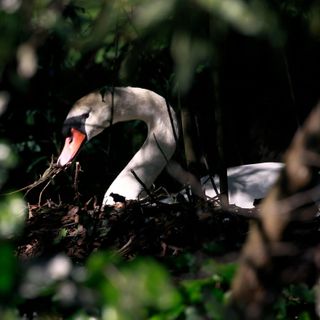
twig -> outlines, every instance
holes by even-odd
[[[118,254],[122,255],[122,256],[129,252],[129,250],[128,250],[130,245],[131,245],[135,237],[136,236],[131,236],[130,238],[124,246],[122,246],[118,251],[117,249]]]
[[[216,106],[215,105],[214,111],[217,139],[218,161],[219,165],[218,166],[218,173],[220,181],[220,192],[222,196],[222,205],[229,205],[228,190],[228,186],[227,169],[225,164],[225,160],[224,139],[225,141],[224,132],[224,126],[223,122],[224,118],[223,109],[221,104],[220,93],[220,84],[219,71],[216,67],[213,74],[214,80],[214,94]]]
[[[156,144],[165,160],[167,164],[169,163],[169,159],[167,157],[165,153],[162,149],[157,139],[155,134],[153,132],[153,134]]]
[[[280,175],[278,180],[260,206],[259,221],[251,226],[247,240],[242,251],[239,268],[233,280],[232,289],[232,307],[244,307],[245,319],[250,314],[250,319],[261,319],[279,293],[282,286],[289,283],[305,281],[311,272],[307,270],[319,270],[319,265],[315,262],[317,258],[313,257],[306,262],[305,256],[307,243],[303,244],[303,239],[299,237],[299,246],[295,241],[289,242],[295,235],[290,236],[290,229],[295,221],[303,221],[311,223],[316,216],[318,211],[317,205],[320,188],[318,182],[320,129],[320,103],[316,108],[312,111],[302,127],[296,133],[289,148],[284,156],[286,165]],[[283,275],[288,273],[293,274],[289,277]],[[291,265],[294,259],[294,266]],[[269,284],[272,278],[272,285]]]
[[[79,172],[82,172],[81,167],[79,162],[77,160],[76,164],[76,168],[75,171],[73,187],[75,192],[75,198],[73,199],[78,200],[80,195],[80,194],[78,190],[79,180]]]
[[[175,129],[175,128],[172,112],[170,106],[170,105],[167,100],[166,98],[165,100],[167,108],[167,109],[169,116],[170,121],[173,132],[174,138],[177,145],[178,142],[178,135]]]
[[[131,170],[131,172],[135,178],[142,186],[144,190],[150,198],[153,201],[151,202],[156,202],[150,191],[144,183],[138,176],[134,171],[135,170]]]
[[[217,188],[210,170],[209,167],[207,159],[207,155],[204,149],[202,141],[200,138],[200,133],[198,117],[196,115],[195,118],[195,125],[197,133],[197,135],[199,139],[200,146],[203,162],[205,166],[211,184],[216,194],[219,194],[220,192]]]
[[[26,190],[27,190],[25,194],[26,195],[33,189],[43,183],[50,179],[49,183],[50,182],[51,182],[53,178],[62,171],[69,167],[69,165],[67,165],[64,167],[60,167],[56,166],[53,162],[53,157],[49,166],[45,171],[39,178],[38,180],[29,185],[14,191],[8,193],[0,194],[3,195],[9,195]]]
[[[49,180],[45,186],[41,191],[39,195],[38,205],[40,208],[41,204],[41,201],[42,195],[45,190],[49,185],[51,182],[51,180]]]
[[[288,61],[286,55],[284,51],[282,49],[282,55],[285,67],[286,76],[288,81],[289,91],[290,96],[295,113],[295,119],[298,127],[301,127],[301,124],[298,116],[298,112],[294,90],[290,72]]]

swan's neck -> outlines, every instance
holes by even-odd
[[[114,94],[114,123],[123,121],[136,120],[142,120],[148,125],[148,135],[143,145],[109,187],[104,197],[103,204],[108,205],[114,204],[114,199],[109,195],[116,194],[123,196],[127,199],[137,199],[144,189],[142,185],[132,173],[132,170],[148,189],[149,188],[165,166],[175,151],[176,143],[170,118],[170,113],[172,117],[174,129],[177,133],[177,123],[174,111],[170,106],[168,107],[164,98],[153,92],[144,89],[136,88],[116,88]]]

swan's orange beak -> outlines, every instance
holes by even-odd
[[[57,164],[59,166],[64,166],[68,163],[72,161],[79,151],[86,139],[86,135],[78,130],[74,128],[71,128],[71,136],[67,137],[62,151],[58,159]]]

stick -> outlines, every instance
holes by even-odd
[[[151,193],[147,187],[144,183],[138,176],[134,171],[135,170],[131,170],[131,172],[135,178],[142,186],[144,190],[150,198],[151,198],[152,202],[156,202],[154,198]]]

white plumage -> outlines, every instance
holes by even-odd
[[[103,205],[111,205],[115,203],[112,194],[118,194],[128,199],[137,199],[143,188],[142,184],[133,176],[133,170],[146,187],[150,188],[157,177],[168,163],[176,148],[174,132],[178,133],[178,127],[175,112],[167,103],[163,97],[149,90],[130,87],[108,88],[90,93],[76,102],[68,114],[64,124],[64,130],[66,137],[65,145],[58,160],[58,165],[63,166],[73,160],[84,142],[91,139],[113,123],[134,120],[143,120],[148,126],[148,135],[143,145],[108,188],[104,196]],[[246,208],[252,207],[254,199],[263,198],[276,179],[283,164],[268,162],[235,167],[228,169],[228,174],[230,203]],[[216,195],[210,182],[203,178],[202,182],[205,188],[206,195],[212,197]],[[219,186],[218,180],[215,176],[215,182]]]

